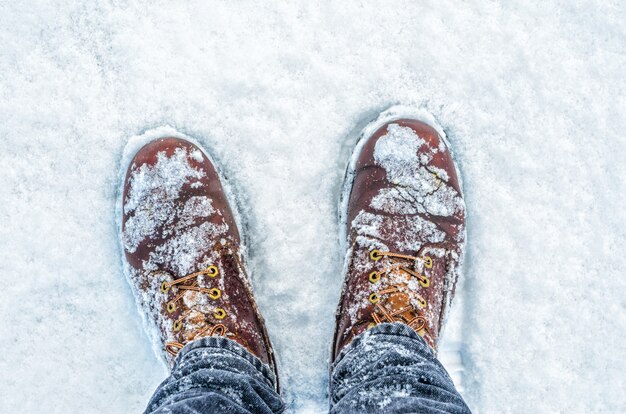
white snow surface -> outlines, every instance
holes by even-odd
[[[276,349],[286,399],[292,412],[319,413],[327,410],[327,364],[341,282],[343,255],[339,245],[337,206],[343,175],[358,131],[381,111],[396,103],[428,109],[444,128],[462,173],[467,210],[468,238],[461,300],[455,304],[456,320],[443,342],[460,353],[444,361],[463,384],[463,394],[475,412],[626,412],[626,287],[624,246],[626,242],[626,117],[626,10],[620,1],[523,1],[329,2],[83,1],[0,2],[0,272],[4,283],[0,293],[0,336],[5,346],[0,355],[0,412],[51,413],[141,412],[166,371],[152,349],[123,273],[115,207],[123,152],[129,138],[165,124],[196,139],[215,158],[237,195],[247,235],[252,284]]]

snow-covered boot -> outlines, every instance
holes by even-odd
[[[346,227],[346,275],[337,315],[333,361],[343,347],[357,335],[378,324],[388,322],[403,322],[416,331],[436,351],[444,316],[450,305],[459,273],[463,255],[465,207],[454,163],[445,141],[434,128],[420,121],[402,119],[386,123],[370,136],[364,136],[357,145],[347,172],[342,199],[342,218]]]
[[[243,260],[243,253],[237,221],[214,165],[201,149],[186,140],[175,138],[164,138],[149,143],[137,152],[127,171],[123,193],[122,243],[126,259],[127,276],[148,324],[153,328],[152,335],[167,361],[172,364],[175,356],[184,345],[195,339],[208,336],[223,336],[239,343],[275,371],[275,361],[267,333],[251,292]]]

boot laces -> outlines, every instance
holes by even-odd
[[[212,300],[216,300],[220,298],[222,294],[221,290],[217,287],[209,288],[198,286],[198,278],[206,276],[213,278],[218,277],[219,273],[218,266],[210,265],[198,272],[191,273],[181,278],[174,278],[170,273],[162,271],[157,272],[166,279],[161,283],[160,289],[162,293],[167,295],[170,289],[177,289],[176,294],[172,299],[167,302],[166,308],[168,313],[173,314],[178,309],[181,300],[187,291],[194,291],[206,295]],[[192,340],[208,336],[223,336],[232,335],[226,326],[220,322],[212,323],[206,318],[204,327],[192,329],[186,328],[188,332],[187,337]],[[176,333],[180,332],[185,326],[184,321],[190,319],[193,312],[198,312],[193,305],[189,307],[183,304],[184,309],[172,325],[172,331]],[[165,349],[170,355],[175,356],[185,345],[180,342],[166,342]],[[215,307],[210,315],[216,320],[221,321],[228,315],[223,308]],[[206,312],[200,311],[201,315]]]
[[[369,328],[384,322],[403,322],[422,336],[429,331],[428,322],[421,309],[427,308],[427,302],[417,291],[412,280],[416,279],[423,290],[431,286],[429,277],[418,272],[409,267],[409,260],[413,265],[420,261],[425,269],[431,269],[434,263],[432,258],[425,254],[418,257],[375,249],[370,251],[369,258],[376,263],[385,257],[387,260],[382,270],[374,270],[369,275],[369,281],[373,284],[381,284],[381,289],[370,294],[369,300],[374,306],[371,316],[373,320],[368,327]],[[401,275],[405,277],[394,277],[392,283],[381,283],[386,278],[385,282],[390,282],[390,275]]]

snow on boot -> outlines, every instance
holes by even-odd
[[[176,355],[185,344],[202,337],[220,335],[238,342],[275,371],[275,362],[267,332],[252,295],[243,261],[239,230],[218,173],[207,155],[193,143],[177,138],[166,138],[153,141],[138,151],[128,169],[124,185],[123,200],[122,242],[126,260],[127,276],[148,324],[154,329],[150,332],[167,361],[172,365]]]
[[[436,351],[445,313],[450,305],[459,273],[463,255],[465,207],[454,163],[445,141],[434,128],[420,121],[403,119],[386,123],[371,135],[362,137],[357,145],[347,172],[344,185],[342,218],[346,227],[346,275],[337,315],[333,360],[354,337],[377,324],[388,322],[403,322],[416,331]]]

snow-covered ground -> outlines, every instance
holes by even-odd
[[[293,412],[323,412],[326,407],[327,361],[341,279],[342,258],[338,248],[337,203],[344,169],[357,131],[380,111],[396,103],[426,107],[445,128],[463,174],[468,215],[468,243],[463,303],[457,305],[457,321],[445,341],[460,350],[465,370],[457,374],[468,402],[476,412],[626,412],[626,261],[623,248],[626,243],[626,9],[617,1],[520,1],[320,2],[127,1],[10,1],[0,1],[0,291],[0,412],[57,413],[139,413],[166,372],[152,351],[122,271],[114,210],[121,158],[128,138],[164,124],[198,139],[219,162],[240,195],[250,240],[253,285],[277,350],[286,397]],[[452,367],[459,355],[443,355]]]

